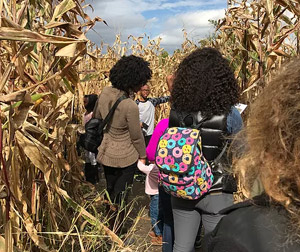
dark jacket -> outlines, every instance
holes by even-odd
[[[217,115],[206,119],[201,117],[201,113],[199,112],[194,113],[180,112],[171,109],[169,120],[169,127],[185,127],[196,128],[201,130],[201,138],[203,155],[211,165],[214,177],[214,181],[210,191],[222,191],[230,193],[236,191],[236,184],[232,176],[225,170],[231,168],[231,163],[228,158],[226,145],[227,146],[230,144],[225,144],[230,133],[227,129],[227,116],[223,115]],[[222,156],[217,165],[215,161],[221,152],[225,152],[219,156]]]
[[[300,243],[293,242],[293,234],[289,225],[290,221],[288,217],[288,212],[281,206],[270,205],[267,197],[262,195],[252,199],[254,200],[236,204],[219,212],[222,214],[226,214],[228,216],[223,217],[212,233],[205,237],[203,252],[293,252],[300,251]]]

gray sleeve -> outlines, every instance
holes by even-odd
[[[162,97],[150,98],[147,100],[150,101],[153,105],[155,107],[160,104],[168,102],[170,98],[170,96],[166,96]]]

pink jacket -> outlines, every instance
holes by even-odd
[[[158,194],[158,174],[159,170],[157,166],[155,164],[145,165],[141,162],[139,160],[138,164],[138,168],[148,176],[146,176],[145,187],[145,193],[149,195],[153,195]],[[146,150],[147,157],[149,161],[155,161],[155,154],[160,137],[162,136],[164,131],[168,128],[169,119],[162,119],[156,126]]]
[[[158,194],[158,168],[155,164],[145,165],[141,162],[139,160],[138,165],[139,170],[146,174],[145,189],[145,193],[149,195],[154,195]]]
[[[148,145],[146,149],[146,151],[147,157],[149,161],[155,161],[155,154],[160,137],[163,135],[164,131],[168,128],[169,120],[170,119],[161,119],[155,128]]]

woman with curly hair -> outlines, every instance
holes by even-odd
[[[116,209],[124,199],[126,204],[126,193],[128,186],[132,185],[134,173],[136,168],[138,159],[145,163],[146,156],[144,139],[140,129],[139,116],[139,112],[138,107],[132,99],[124,99],[117,107],[110,122],[104,130],[104,138],[98,150],[97,160],[103,165],[107,186],[108,193],[112,202],[116,204]],[[99,97],[94,112],[94,118],[105,118],[116,101],[123,96],[129,98],[151,79],[152,72],[149,67],[149,63],[139,57],[131,55],[122,57],[112,68],[109,76],[112,86],[108,86],[103,89]],[[110,219],[110,227],[112,228],[115,224],[115,216]],[[124,216],[124,210],[118,216],[121,221]]]
[[[218,156],[226,156],[228,141],[228,136],[236,133],[241,129],[243,124],[240,114],[234,106],[238,101],[239,95],[239,90],[233,72],[229,66],[229,62],[223,57],[220,52],[212,48],[204,48],[195,50],[180,63],[174,75],[174,80],[171,95],[171,99],[172,109],[170,115],[169,127],[185,127],[200,128],[201,134],[203,155],[209,162],[213,162]],[[211,232],[222,217],[219,213],[220,210],[233,204],[233,193],[236,189],[236,185],[232,177],[223,170],[219,165],[215,165],[212,169],[214,176],[214,182],[209,193],[197,200],[188,200],[171,196],[175,233],[174,252],[187,252],[194,251],[194,244],[200,224],[202,223],[206,233]]]
[[[270,82],[252,105],[246,130],[247,147],[245,152],[234,164],[234,170],[241,183],[244,194],[251,199],[233,206],[222,211],[225,216],[210,236],[206,251],[214,252],[233,251],[238,252],[287,251],[291,252],[300,251],[300,130],[300,59],[295,59],[282,68],[276,77]]]

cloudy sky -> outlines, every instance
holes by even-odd
[[[196,42],[210,34],[213,30],[212,26],[208,21],[209,19],[216,20],[224,16],[226,5],[226,0],[86,0],[86,3],[90,3],[93,7],[94,11],[87,6],[86,12],[91,18],[98,16],[102,18],[107,22],[108,26],[103,23],[97,23],[93,30],[88,32],[88,36],[93,42],[98,43],[102,41],[107,44],[112,45],[117,34],[121,34],[122,41],[127,41],[128,35],[140,36],[146,33],[152,40],[158,37],[162,38],[161,44],[168,52],[172,53],[175,49],[180,48],[183,38],[183,28],[187,31],[189,39]]]

